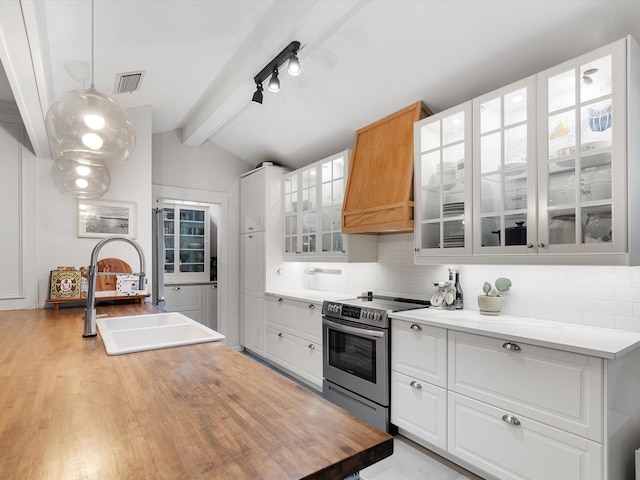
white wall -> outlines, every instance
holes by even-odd
[[[101,239],[77,237],[77,198],[62,195],[53,184],[50,172],[53,161],[49,159],[37,158],[37,180],[38,230],[37,241],[39,300],[39,305],[43,306],[45,300],[49,293],[49,272],[63,265],[79,267],[89,265],[92,249]],[[152,231],[151,224],[151,197],[151,106],[146,106],[128,110],[136,129],[136,147],[126,164],[110,167],[112,181],[109,189],[102,200],[132,202],[137,206],[137,233],[136,240],[144,251],[146,263],[145,270],[151,280]],[[115,242],[106,245],[100,253],[99,258],[115,257],[120,258],[129,263],[135,272],[139,271],[139,262],[137,253],[131,246],[122,242]]]
[[[226,195],[228,200],[228,217],[227,225],[218,225],[223,230],[219,233],[225,236],[227,248],[228,265],[223,265],[224,259],[218,256],[219,296],[227,292],[227,318],[218,318],[219,326],[227,325],[222,331],[225,335],[227,344],[234,347],[239,346],[240,336],[239,322],[240,314],[240,264],[239,233],[240,175],[252,167],[208,140],[197,148],[182,146],[180,132],[172,131],[153,135],[153,186],[177,187],[191,190],[184,193],[190,197],[185,199],[209,202],[207,192]],[[220,285],[221,276],[225,271],[228,285]]]
[[[465,309],[478,310],[476,295],[482,294],[483,281],[494,283],[496,278],[504,275],[513,281],[511,292],[503,298],[503,313],[527,317],[629,330],[640,331],[640,267],[551,266],[493,265],[461,265],[461,282],[465,298]],[[304,268],[312,264],[298,263],[285,263],[281,266],[284,274],[270,285],[276,290],[280,284],[285,288],[306,288],[351,294],[372,291],[376,294],[428,299],[435,290],[433,282],[448,280],[448,266],[414,266],[414,234],[378,235],[378,262],[374,264],[323,264],[327,268],[341,268],[341,275],[329,275],[325,274],[307,275],[303,273]],[[315,262],[313,266],[324,266]]]

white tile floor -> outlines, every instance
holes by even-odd
[[[360,480],[482,480],[481,478],[449,462],[400,435],[395,435],[394,440],[394,454],[361,471]]]

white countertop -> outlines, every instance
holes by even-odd
[[[640,332],[595,327],[552,321],[548,321],[508,315],[486,316],[476,311],[465,310],[461,311],[451,311],[427,308],[393,313],[389,318],[404,320],[416,323],[476,334],[503,338],[506,340],[515,341],[609,359],[614,359],[623,355],[640,346]]]
[[[294,300],[317,302],[321,302],[324,300],[338,301],[339,300],[353,299],[356,295],[355,294],[331,292],[307,289],[300,290],[267,291],[266,294],[273,296],[287,298]]]

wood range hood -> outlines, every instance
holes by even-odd
[[[414,232],[413,212],[413,186],[414,148],[413,135],[415,122],[431,114],[430,110],[420,101],[357,131],[355,145],[350,165],[342,212],[342,233],[392,233]]]

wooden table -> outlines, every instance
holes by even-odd
[[[69,308],[58,310],[21,310],[0,312],[0,478],[31,479],[278,479],[341,479],[393,453],[392,437],[359,420],[315,394],[220,343],[210,343],[116,356],[107,356],[100,338],[83,339],[82,309]],[[154,312],[156,307],[146,304],[99,307],[97,312],[116,316]]]

